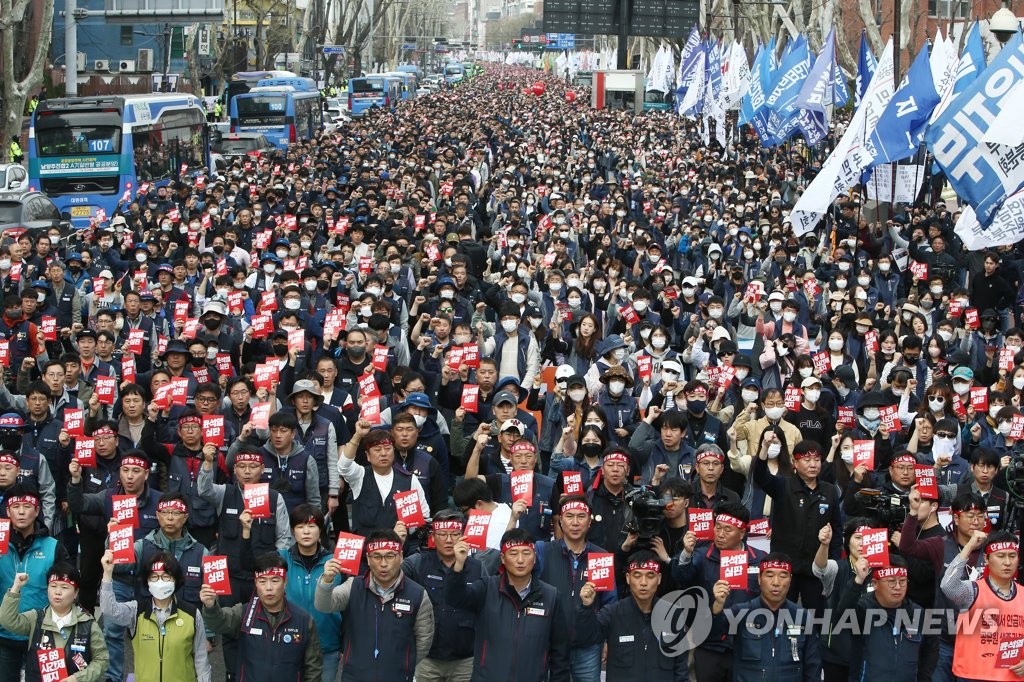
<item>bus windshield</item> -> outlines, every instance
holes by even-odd
[[[121,150],[121,128],[117,114],[113,114],[109,122],[105,121],[106,115],[90,113],[64,113],[40,117],[37,123],[36,138],[40,157],[47,157],[90,154],[118,154]]]
[[[284,124],[286,115],[286,97],[282,95],[261,95],[247,94],[236,99],[236,103],[239,125],[244,126],[280,126]]]
[[[384,81],[381,79],[351,79],[350,84],[353,94],[372,93],[380,93],[384,91]]]

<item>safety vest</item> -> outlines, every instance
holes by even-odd
[[[41,649],[63,648],[67,674],[72,675],[86,668],[92,660],[91,643],[91,631],[94,620],[88,615],[77,621],[72,628],[66,628],[56,632],[42,630],[46,609],[35,609],[35,625],[29,643],[29,652],[24,670],[26,682],[39,682],[41,678],[36,652]]]
[[[310,454],[303,449],[287,457],[282,468],[280,458],[275,454],[267,452],[268,445],[264,450],[265,469],[260,481],[270,483],[271,488],[280,492],[283,497],[289,513],[297,506],[306,502],[306,487],[307,465]]]
[[[12,163],[17,157],[23,156],[22,149],[17,141],[12,141],[10,145],[10,155]]]
[[[196,608],[175,600],[171,615],[162,627],[158,625],[152,614],[152,601],[147,599],[139,602],[135,633],[132,638],[135,666],[134,674],[136,682],[165,682],[172,679],[176,682],[196,682],[196,677],[193,649],[196,632]],[[197,635],[205,638],[205,632]]]
[[[1007,668],[998,668],[999,642],[1024,638],[1024,626],[1021,622],[1024,615],[1024,591],[1018,586],[1012,599],[1006,600],[997,595],[986,578],[976,581],[977,597],[969,609],[958,616],[952,671],[959,678],[996,681],[1020,679]]]

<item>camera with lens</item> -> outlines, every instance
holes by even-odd
[[[652,539],[660,532],[664,522],[663,511],[669,505],[669,500],[659,497],[655,491],[642,487],[626,492],[625,501],[630,511],[630,517],[623,529],[628,533],[639,535],[634,549],[650,549]]]
[[[901,529],[909,509],[909,497],[890,494],[877,489],[865,488],[855,493],[856,500],[864,510],[865,515],[871,518],[881,527],[885,527],[892,531]]]

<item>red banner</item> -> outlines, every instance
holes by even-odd
[[[122,379],[130,383],[136,383],[136,362],[134,357],[130,355],[127,355],[122,357],[121,365]]]
[[[934,467],[926,464],[915,464],[915,471],[916,485],[921,497],[926,500],[938,500],[939,496],[935,471]]]
[[[870,353],[878,352],[880,347],[879,342],[879,338],[877,330],[873,329],[869,329],[865,334],[865,344],[866,350]]]
[[[972,308],[970,308],[964,311],[964,324],[967,329],[975,330],[980,327],[980,323],[979,310]]]
[[[252,407],[250,418],[250,422],[255,429],[265,430],[269,428],[269,418],[271,402],[265,402],[263,403],[258,403]]]
[[[988,393],[988,388],[985,386],[975,386],[970,388],[970,405],[974,408],[976,412],[982,413],[987,412],[989,404]]]
[[[388,367],[388,348],[385,346],[376,346],[373,351],[371,363],[374,369],[381,372],[386,372]]]
[[[95,380],[95,393],[100,404],[105,405],[111,405],[115,404],[115,396],[117,384],[116,378],[110,377],[98,376]]]
[[[800,388],[793,386],[789,386],[785,388],[784,401],[785,409],[789,411],[799,411],[802,399],[802,392]]]
[[[812,355],[812,360],[814,365],[815,373],[820,376],[832,370],[830,356],[827,351],[822,351]]]
[[[273,330],[273,321],[270,313],[262,313],[253,316],[251,320],[252,334],[252,339],[260,339],[268,337]]]
[[[587,577],[587,581],[592,583],[598,592],[607,592],[615,590],[614,557],[613,553],[602,553],[592,552],[588,554]]]
[[[873,471],[875,464],[875,442],[872,440],[856,440],[854,443],[854,459],[853,463],[854,467],[863,466],[869,471]]]
[[[364,399],[360,413],[360,419],[367,421],[375,426],[381,424],[381,417],[380,398],[373,397]]]
[[[475,509],[470,509],[464,534],[464,539],[470,547],[480,550],[487,550],[487,538],[491,515],[487,512]]]
[[[837,421],[838,425],[848,429],[852,429],[856,426],[856,421],[854,408],[850,407],[837,407],[838,416]]]
[[[84,426],[84,409],[65,409],[64,414],[64,430],[72,437],[85,437]]]
[[[146,331],[140,328],[137,328],[129,330],[127,343],[129,353],[136,354],[142,354]]]
[[[187,377],[174,377],[171,381],[171,403],[174,405],[185,406],[187,405],[189,381]]]
[[[462,363],[473,369],[478,369],[480,366],[480,359],[479,346],[474,344],[467,344],[461,347],[463,355],[462,356]]]
[[[254,519],[271,518],[269,483],[263,482],[264,483],[244,484],[243,495],[244,508],[249,511]]]
[[[479,405],[479,386],[466,384],[463,388],[461,399],[461,407],[467,412],[477,413]]]
[[[579,471],[562,471],[563,495],[584,495],[582,479],[582,473]]]
[[[363,549],[364,539],[362,536],[341,532],[338,537],[334,552],[333,558],[340,564],[340,569],[343,573],[353,576],[359,575],[360,564]]]
[[[279,377],[279,367],[273,363],[264,363],[262,364],[257,364],[254,370],[253,380],[256,389],[264,388],[269,391],[273,389],[273,384],[277,382]]]
[[[305,348],[305,330],[301,329],[288,331],[288,350],[298,353],[304,352]]]
[[[96,467],[97,464],[95,450],[95,439],[90,438],[79,437],[75,439],[74,459],[83,467]]]
[[[231,588],[227,557],[218,555],[209,555],[202,558],[203,584],[210,586],[217,595],[224,596],[231,595]]]
[[[9,548],[10,532],[11,528],[9,519],[0,519],[0,555],[6,554]]]
[[[879,411],[880,417],[880,424],[889,432],[901,430],[901,425],[898,416],[898,407],[895,405],[882,406]]]
[[[632,306],[624,306],[620,308],[620,314],[625,321],[631,325],[640,323],[640,318]]]
[[[648,355],[644,355],[636,357],[637,369],[638,375],[641,381],[650,381],[653,371],[653,358]]]
[[[225,445],[225,423],[223,415],[204,415],[202,419],[203,439],[203,444],[212,444],[219,448]]]
[[[44,335],[44,339],[47,341],[57,341],[57,321],[56,317],[48,316],[42,316],[41,319],[40,328]]]
[[[375,375],[371,372],[362,376],[358,381],[359,387],[359,395],[366,397],[379,397],[382,395],[375,379]]]
[[[63,649],[42,648],[35,651],[37,659],[41,680],[41,682],[59,682],[69,677],[66,664],[65,653]]]
[[[873,528],[867,529],[862,533],[862,543],[861,554],[867,560],[869,567],[889,567],[888,528]]]
[[[759,520],[752,521],[747,535],[762,536],[767,536],[770,532],[770,521],[767,517]]]
[[[128,525],[134,528],[139,528],[138,507],[138,499],[133,495],[112,495],[112,520],[116,521],[118,525]]]

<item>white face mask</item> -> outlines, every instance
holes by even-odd
[[[940,396],[938,397],[930,397],[928,401],[930,409],[937,412],[943,410],[945,403],[945,399]]]
[[[582,303],[582,300],[578,298],[571,298],[567,300],[570,307],[577,308],[581,307]]]
[[[514,333],[518,327],[518,320],[502,320],[501,324],[504,331],[509,334]]]
[[[811,403],[817,403],[820,397],[821,391],[816,389],[812,390],[808,389],[810,390],[805,391],[804,394],[805,400]]]
[[[781,302],[773,301],[769,306],[772,312],[777,314],[781,311],[782,307]]]
[[[852,464],[854,460],[854,453],[852,447],[844,447],[841,451],[841,457],[842,461],[848,464]]]
[[[300,309],[301,305],[301,299],[284,299],[284,307],[289,310],[296,310]]]
[[[1003,409],[1004,405],[993,405],[989,407],[988,412],[989,416],[994,420],[999,411]]]
[[[960,395],[964,395],[968,393],[970,389],[971,384],[968,382],[954,382],[953,385],[955,392]]]
[[[543,318],[530,318],[529,321],[531,328],[535,330],[539,328],[543,322]]]
[[[778,458],[781,452],[781,443],[776,442],[769,445],[767,449],[767,457],[770,459],[774,459]]]
[[[941,296],[943,292],[943,288],[940,286],[936,286],[938,287],[930,287],[929,289],[933,296]]]
[[[303,285],[308,292],[312,292],[316,290],[317,280],[306,280]]]
[[[365,291],[366,293],[371,295],[375,297],[375,298],[380,296],[382,292],[381,288],[376,286],[372,287],[368,287]]]
[[[148,583],[148,587],[151,594],[154,598],[162,600],[171,597],[175,591],[175,582],[167,582],[160,580],[150,580]]]
[[[300,241],[300,246],[303,250],[307,250],[311,247],[312,243],[309,241]]]
[[[647,310],[648,305],[648,301],[644,300],[633,301],[633,307],[636,312],[641,313]]]
[[[276,264],[269,262],[262,266],[263,271],[267,274],[274,274],[276,271]]]
[[[625,388],[625,382],[621,381],[610,381],[608,385],[609,391],[612,395],[617,396],[622,394]]]
[[[784,413],[785,409],[784,407],[771,407],[769,408],[765,408],[765,414],[768,419],[775,421],[781,419]]]
[[[801,378],[805,378],[810,377],[813,373],[813,368],[809,367],[803,367],[798,370],[799,374],[800,374]]]
[[[46,294],[44,293],[38,293],[37,296],[37,302],[41,304],[45,302],[46,298]]]
[[[783,318],[785,322],[790,323],[794,322],[796,320],[797,314],[791,311],[786,311],[788,312],[783,313]]]
[[[1012,424],[1009,422],[1003,422],[999,424],[998,430],[1002,436],[1008,436],[1012,428]]]
[[[667,339],[661,336],[656,337],[651,337],[651,343],[652,347],[658,350],[663,349],[667,343]]]
[[[1012,383],[1014,387],[1019,390],[1024,389],[1024,376],[1015,376]]]
[[[361,306],[359,312],[362,317],[368,317],[372,314],[371,306]]]
[[[879,418],[880,412],[879,408],[875,407],[868,407],[863,409],[863,414],[864,418],[869,421],[873,421]]]
[[[867,287],[870,283],[870,278],[868,277],[858,277],[858,283],[860,286]]]
[[[147,259],[147,254],[144,252],[137,252],[135,256],[135,260],[139,263],[144,263]],[[0,260],[0,267],[2,267],[3,260]]]
[[[935,437],[933,442],[932,453],[934,457],[948,457],[952,455],[954,451],[954,438],[947,438]]]
[[[696,290],[692,287],[681,287],[681,291],[684,297],[692,297]]]
[[[828,343],[829,349],[835,352],[841,351],[843,347],[843,339],[829,339]]]
[[[884,273],[888,273],[890,271],[891,265],[888,263],[879,263],[879,268],[880,272]]]
[[[548,285],[550,291],[553,295],[557,295],[561,291],[562,287],[562,282],[553,282]]]
[[[749,370],[744,368],[740,369],[735,369],[735,378],[737,381],[741,381],[745,379],[749,374]]]
[[[426,416],[420,415],[414,415],[414,420],[417,428],[419,429],[423,427],[426,422]]]
[[[618,348],[613,352],[613,356],[617,361],[621,362],[625,358],[626,354],[626,349],[622,348]]]
[[[518,305],[523,303],[526,299],[526,295],[521,293],[511,293],[510,298],[514,303]]]
[[[721,318],[724,312],[722,308],[716,308],[709,308],[708,313],[710,318],[717,320]]]
[[[568,392],[570,399],[577,403],[581,402],[585,399],[586,395],[586,389],[575,389]]]
[[[756,401],[759,397],[759,393],[755,390],[743,390],[741,393],[742,398],[745,403],[751,403]]]
[[[953,338],[953,334],[946,330],[938,330],[938,335],[943,341],[943,342],[947,343]]]
[[[454,291],[450,289],[444,289],[440,291],[440,297],[443,299],[450,300],[454,298]]]

